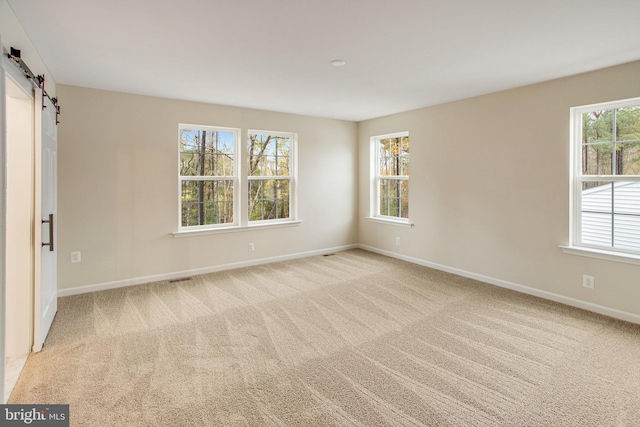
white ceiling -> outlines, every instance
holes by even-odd
[[[57,83],[187,100],[358,121],[570,75],[640,59],[640,0],[205,0],[8,0]],[[342,68],[331,67],[330,60],[343,59],[348,63]]]

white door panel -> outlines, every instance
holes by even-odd
[[[43,244],[40,251],[39,270],[36,274],[36,292],[34,304],[34,315],[35,319],[33,352],[41,350],[57,310],[57,138],[56,111],[55,107],[48,98],[42,99],[42,90],[36,89],[36,98],[40,100],[36,108],[36,117],[40,116],[40,126],[39,139],[36,143],[36,152],[38,152],[38,142],[40,146],[40,211],[42,223],[40,227],[41,240]],[[38,133],[38,119],[36,119],[36,132]],[[42,101],[46,108],[42,109]]]

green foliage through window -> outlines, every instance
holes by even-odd
[[[622,108],[587,112],[582,114],[582,174],[587,175],[640,175],[640,105]]]
[[[204,225],[229,223],[233,222],[233,181],[227,180],[218,181],[210,180],[182,180],[182,226],[185,227],[196,225]]]
[[[376,150],[376,180],[378,199],[378,212],[379,216],[408,219],[409,209],[409,137],[406,133],[398,136],[384,136],[375,138]]]
[[[248,173],[249,177],[248,210],[249,221],[256,221],[286,219],[291,218],[290,206],[291,202],[292,156],[292,135],[288,134],[266,133],[254,133],[250,132],[248,144]]]
[[[181,181],[181,226],[186,227],[219,224],[234,223],[234,190],[236,135],[235,131],[213,128],[179,126],[179,146],[180,154],[179,165]]]

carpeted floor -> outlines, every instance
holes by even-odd
[[[559,426],[640,426],[640,327],[460,277],[359,250],[204,275],[176,283],[165,282],[61,298],[58,313],[42,353],[31,355],[9,403],[69,403],[73,426]]]

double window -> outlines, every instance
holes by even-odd
[[[409,211],[409,138],[408,131],[394,134],[376,136],[371,139],[372,149],[372,159],[373,181],[371,211],[371,216],[375,218],[408,223]]]
[[[180,230],[208,229],[256,225],[291,221],[295,220],[295,157],[296,135],[291,133],[248,130],[244,150],[240,144],[241,129],[180,124],[179,132]]]
[[[572,113],[573,196],[572,205],[572,245],[623,253],[640,254],[640,98],[573,108]]]

